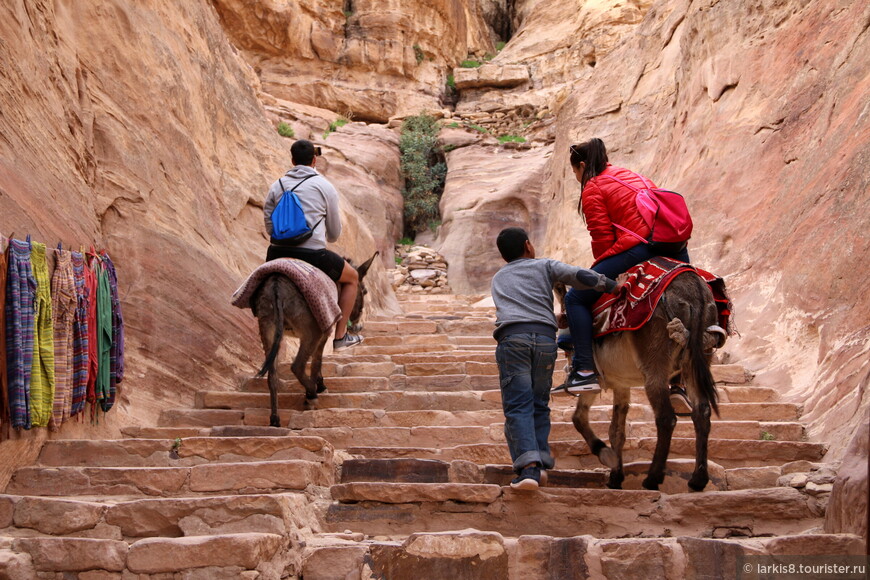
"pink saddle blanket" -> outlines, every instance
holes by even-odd
[[[321,270],[303,261],[290,258],[280,258],[265,263],[255,269],[234,293],[230,302],[235,306],[242,309],[251,307],[251,298],[258,287],[270,274],[281,274],[286,276],[301,292],[319,325],[322,331],[326,331],[340,318],[341,313],[337,300],[337,288],[335,283]]]

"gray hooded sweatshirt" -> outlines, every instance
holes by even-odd
[[[267,234],[271,237],[273,233],[271,215],[286,190],[290,190],[306,177],[311,176],[294,190],[299,199],[309,227],[313,226],[324,217],[322,222],[314,228],[312,236],[303,243],[295,247],[317,250],[326,248],[326,242],[336,242],[342,230],[340,218],[338,193],[332,184],[311,166],[296,165],[281,178],[270,186],[264,206],[264,217]]]

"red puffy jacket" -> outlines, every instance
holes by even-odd
[[[643,179],[635,173],[608,163],[604,171],[599,175],[589,180],[582,191],[581,198],[582,211],[592,240],[592,250],[595,261],[593,265],[604,259],[625,251],[641,243],[639,239],[615,227],[614,222],[645,238],[649,237],[651,231],[637,209],[635,200],[636,192],[606,176],[611,175],[639,188],[655,186],[648,179],[645,186]]]

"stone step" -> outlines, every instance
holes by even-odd
[[[767,466],[801,460],[819,461],[826,451],[826,446],[818,443],[735,440],[714,439],[709,441],[708,458],[727,468]],[[506,444],[490,443],[472,443],[450,447],[430,448],[394,446],[353,446],[345,448],[348,453],[373,459],[406,458],[435,459],[445,461],[463,460],[481,464],[506,464],[511,462]],[[596,456],[592,455],[585,443],[578,439],[568,441],[550,441],[551,453],[557,460],[557,466],[563,469],[586,469],[599,467],[600,463]],[[649,461],[652,457],[657,439],[651,437],[628,439],[623,450],[624,462]],[[674,459],[681,458],[694,458],[695,442],[693,438],[673,438],[669,457]]]
[[[328,440],[337,448],[364,446],[386,446],[435,448],[450,447],[470,443],[505,443],[504,422],[487,425],[452,426],[430,425],[392,427],[380,426],[358,427],[339,422],[333,425],[301,428],[298,433],[308,436],[321,437]],[[745,440],[752,441],[759,440],[762,433],[776,433],[780,436],[768,441],[802,441],[802,425],[798,423],[778,424],[754,422],[723,422],[713,422],[710,435],[711,439]],[[555,422],[551,424],[550,441],[577,441],[581,437],[571,422]],[[633,422],[628,424],[626,436],[630,440],[640,438],[656,438],[656,427],[654,422]],[[691,423],[679,422],[674,432],[676,438],[694,438],[694,427]],[[595,422],[591,424],[595,431],[603,435],[608,433],[609,422]],[[368,418],[364,415],[360,418],[364,421]]]
[[[435,334],[438,330],[436,322],[427,320],[413,320],[394,319],[390,320],[370,320],[366,321],[364,330],[367,337],[384,335],[389,336],[403,336],[419,334]]]
[[[439,460],[406,458],[390,459],[346,458],[341,465],[340,483],[366,482],[421,483],[477,483],[507,485],[516,476],[511,465],[479,465],[461,460],[449,462]],[[779,479],[790,465],[779,466],[746,467],[726,469],[712,461],[708,463],[711,476],[711,490],[738,490],[777,487]],[[548,470],[547,487],[605,488],[609,471],[603,467],[583,470],[554,469]],[[665,479],[661,491],[668,493],[683,493],[694,468],[694,461],[690,459],[668,460]],[[637,462],[625,464],[626,479],[623,484],[623,489],[641,489],[643,480],[649,469],[649,462]]]
[[[773,556],[801,554],[806,556],[835,554],[861,557],[864,553],[864,540],[858,536],[812,533],[771,537],[714,539],[687,536],[661,537],[596,538],[588,535],[560,537],[532,534],[511,538],[495,532],[465,529],[460,531],[418,532],[394,541],[363,541],[360,534],[324,534],[308,543],[302,571],[305,580],[326,580],[363,577],[364,572],[375,578],[457,578],[496,578],[502,580],[537,580],[591,578],[618,580],[634,578],[738,578],[746,576],[741,566],[751,556],[768,556],[768,562],[774,562]],[[713,529],[721,535],[732,531],[724,526]],[[584,526],[580,522],[575,533],[584,533]]]
[[[408,428],[437,427],[441,428],[464,427],[478,427],[494,433],[503,431],[504,415],[500,410],[474,411],[390,411],[359,409],[320,409],[306,412],[290,412],[287,427],[293,429],[327,428],[342,427],[357,429],[366,427],[377,428],[403,427]],[[726,439],[764,439],[776,441],[803,441],[806,437],[805,427],[800,422],[730,421],[714,420],[711,424],[711,436]],[[572,409],[556,409],[551,412],[551,438],[576,438],[578,434],[571,422]],[[655,421],[629,420],[626,429],[628,437],[653,437],[656,433]],[[610,423],[607,409],[597,408],[592,411],[592,428],[603,434],[608,431]],[[682,418],[677,423],[673,436],[682,437],[694,436],[694,427],[690,419]]]
[[[324,525],[327,531],[356,531],[371,535],[410,534],[420,530],[441,531],[471,528],[515,536],[530,534],[569,537],[580,533],[601,538],[614,538],[628,535],[663,536],[681,535],[712,536],[721,528],[741,528],[754,536],[794,534],[823,523],[823,510],[808,496],[793,488],[783,488],[667,495],[660,492],[590,489],[552,488],[544,487],[532,492],[517,491],[510,488],[483,484],[348,483],[333,486],[330,491],[336,502],[330,505],[324,515]]]
[[[30,563],[20,568],[21,572],[44,578],[64,576],[81,572],[77,577],[116,578],[131,575],[153,575],[192,572],[198,578],[263,577],[278,578],[290,560],[286,551],[288,540],[278,534],[258,533],[240,533],[211,536],[200,536],[180,538],[145,538],[129,545],[123,541],[104,539],[36,537],[32,538],[17,538],[11,541],[10,549],[14,553],[30,555]]]
[[[227,463],[298,460],[330,463],[333,459],[333,446],[322,438],[305,436],[263,437],[217,437],[201,436],[173,439],[72,440],[54,440],[45,442],[38,460],[39,465],[49,467],[69,466],[90,467],[182,467],[212,463]]]
[[[330,485],[334,477],[332,464],[300,460],[205,464],[186,467],[45,467],[33,466],[21,468],[14,472],[5,493],[19,495],[52,496],[137,496],[141,495],[170,497],[208,493],[261,493],[265,491],[303,490],[310,485]]]
[[[21,496],[6,495],[0,496],[0,520],[0,527],[8,533],[56,536],[73,536],[109,539],[206,535],[253,531],[281,534],[293,533],[297,526],[316,526],[316,520],[310,512],[309,501],[302,493],[276,493],[272,494],[229,495],[201,497],[136,499],[117,501],[111,498],[77,499],[58,497]]]
[[[500,391],[492,389],[472,391],[385,391],[378,392],[322,393],[314,403],[314,408],[348,408],[398,410],[426,410],[433,409],[453,411],[460,411],[501,409]],[[215,414],[210,424],[238,424],[244,417],[232,415],[240,409],[269,408],[269,395],[265,393],[218,391],[199,391],[196,397],[199,410],[212,410]],[[802,413],[802,406],[791,403],[776,402],[748,403],[724,403],[719,404],[720,420],[796,421]],[[280,393],[278,397],[278,409],[302,410],[304,403],[304,394],[299,393]],[[643,404],[633,404],[629,411],[629,419],[653,420],[652,408]],[[197,426],[205,423],[182,424],[165,422],[185,411],[178,409],[162,412],[157,426]],[[551,399],[551,409],[561,409],[573,407],[576,399],[567,395]],[[610,408],[598,405],[592,408],[606,409],[606,416],[602,419],[609,419]],[[198,419],[204,421],[208,416],[204,414]]]
[[[353,347],[353,353],[363,355],[386,355],[416,353],[445,353],[454,352],[457,348],[454,344],[439,344],[427,345],[423,344],[409,345],[370,345],[368,339],[360,345]]]

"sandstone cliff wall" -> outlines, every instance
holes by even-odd
[[[0,7],[0,232],[66,246],[91,243],[107,248],[116,263],[127,332],[127,376],[121,387],[117,407],[95,427],[75,424],[64,427],[56,437],[112,436],[128,423],[154,424],[159,410],[192,403],[196,388],[235,389],[239,373],[252,373],[263,357],[252,315],[229,306],[229,296],[266,253],[261,208],[266,189],[289,165],[289,142],[277,135],[257,97],[259,80],[228,40],[213,5],[203,1],[14,0]],[[376,237],[392,237],[383,207],[364,197],[369,154],[381,154],[379,182],[391,182],[396,196],[398,159],[393,136],[370,133],[367,154],[352,146],[347,151],[335,135],[322,164],[341,190],[345,180],[361,185],[343,197],[345,230],[337,249],[360,262],[385,243]],[[32,461],[46,430],[34,430],[0,444],[0,486],[13,466]],[[389,307],[389,283],[380,264],[371,272],[370,297],[376,306]]]
[[[813,425],[811,435],[831,442],[831,458],[840,457],[870,403],[866,390],[870,368],[870,303],[862,296],[860,273],[870,257],[867,214],[870,186],[870,121],[868,110],[870,39],[867,34],[870,6],[848,1],[793,2],[761,0],[699,1],[676,0],[656,3],[636,32],[579,78],[558,119],[551,179],[545,192],[560,209],[551,215],[546,248],[550,254],[583,264],[591,261],[588,238],[575,210],[580,190],[568,166],[568,144],[596,136],[607,143],[612,162],[638,171],[687,196],[696,225],[691,247],[693,262],[725,276],[736,304],[736,323],[742,337],[731,341],[725,350],[759,373],[758,382],[779,387],[787,399],[803,402]]]

